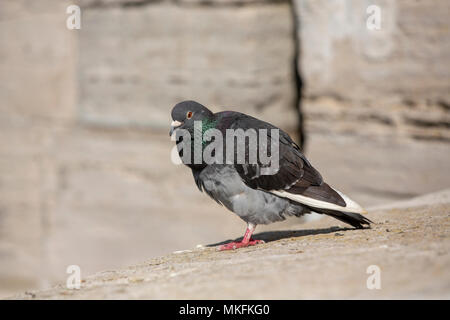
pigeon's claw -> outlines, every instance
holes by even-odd
[[[222,245],[218,248],[219,251],[230,250],[232,250],[244,247],[251,246],[263,243],[265,242],[262,240],[253,240],[252,235],[256,226],[255,224],[249,223],[248,223],[246,231],[244,236],[241,242],[232,242]]]
[[[249,246],[251,246],[259,244],[263,244],[265,242],[262,240],[255,240],[251,239],[250,241],[246,242],[232,242],[222,245],[218,248],[219,251],[232,250]]]

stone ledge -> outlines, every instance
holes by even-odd
[[[377,299],[386,298],[450,298],[450,275],[448,271],[450,264],[450,217],[450,189],[441,192],[383,208],[370,210],[368,217],[376,222],[371,229],[357,230],[341,225],[335,226],[336,220],[326,218],[303,225],[304,229],[258,233],[255,238],[264,239],[266,244],[233,251],[219,252],[215,247],[203,246],[193,249],[180,251],[119,270],[104,271],[85,278],[79,290],[68,290],[61,284],[47,290],[28,292],[12,297],[16,299],[247,299],[278,299],[349,298]],[[381,289],[370,290],[366,288],[367,268],[371,265],[378,265],[381,271]]]

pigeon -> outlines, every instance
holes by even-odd
[[[312,212],[328,215],[356,228],[370,227],[371,220],[361,215],[367,213],[361,206],[344,194],[328,185],[317,170],[310,163],[297,145],[286,132],[269,123],[239,112],[229,111],[214,113],[200,103],[193,101],[183,101],[174,106],[171,113],[172,121],[170,131],[171,138],[175,133],[177,149],[182,162],[192,170],[193,177],[198,189],[234,213],[248,224],[243,240],[230,242],[220,246],[218,250],[230,250],[259,244],[265,242],[251,238],[257,224],[267,224],[284,220],[290,216],[299,217]],[[229,131],[234,132],[241,129],[245,131],[251,129],[259,132],[257,144],[262,144],[262,136],[266,134],[268,143],[262,147],[258,145],[257,148],[268,148],[273,145],[278,145],[278,165],[275,170],[262,172],[270,166],[259,158],[255,161],[249,162],[249,142],[245,147],[245,159],[240,161],[235,156],[234,161],[227,160],[208,162],[203,159],[194,162],[192,157],[183,157],[195,151],[195,143],[203,151],[213,140],[208,141],[204,136],[209,129],[213,129],[225,136]],[[226,152],[230,140],[223,138],[223,145],[211,153]],[[236,155],[237,142],[230,154]],[[184,132],[190,133],[187,136],[180,134]],[[200,143],[194,141],[200,136]],[[273,132],[277,133],[278,137]]]

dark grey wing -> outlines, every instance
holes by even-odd
[[[289,135],[282,130],[268,123],[246,115],[241,115],[231,124],[230,128],[247,130],[251,128],[256,129],[267,129],[268,140],[268,148],[270,151],[270,141],[274,141],[270,129],[279,129],[279,169],[274,174],[266,175],[261,174],[261,169],[268,166],[259,162],[255,164],[247,162],[243,164],[234,163],[235,168],[245,183],[252,188],[268,191],[283,191],[294,194],[298,194],[318,200],[334,203],[340,205],[345,205],[345,202],[339,194],[325,183],[321,175],[310,163],[302,153],[298,145],[291,139]],[[250,145],[246,143],[246,154]]]
[[[257,163],[250,163],[246,157],[246,162],[242,164],[234,163],[236,169],[246,184],[254,188],[258,188],[266,190],[271,190],[288,189],[293,186],[306,187],[313,185],[321,185],[323,180],[319,172],[315,170],[306,158],[301,152],[297,144],[282,130],[268,123],[249,116],[243,115],[235,120],[230,127],[232,129],[244,129],[242,130],[255,129],[259,135],[263,133],[258,129],[267,129],[267,148],[269,151],[275,138],[271,133],[271,129],[277,129],[279,134],[278,144],[279,146],[279,160],[278,171],[270,175],[263,175],[260,169],[269,167],[271,164],[262,164],[259,158]],[[247,157],[249,153],[248,149],[251,147],[247,140],[245,145]],[[235,146],[235,159],[237,158],[236,154],[238,146]],[[258,139],[258,148],[263,148],[259,143],[260,139]]]

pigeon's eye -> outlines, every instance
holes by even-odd
[[[193,112],[189,111],[188,111],[186,115],[187,119],[188,119],[192,118],[193,114]]]

